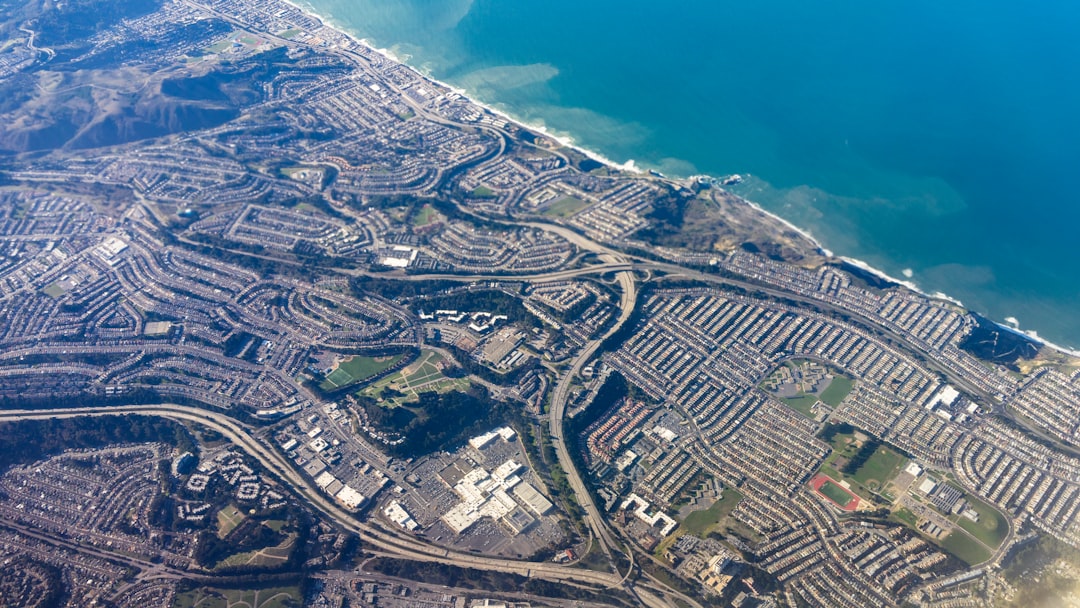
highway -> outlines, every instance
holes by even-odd
[[[406,274],[402,275],[358,270],[340,269],[339,272],[355,276],[366,276],[389,280],[426,281],[454,281],[467,282],[490,281],[525,281],[537,283],[560,281],[582,276],[628,271],[634,269],[634,264],[624,261],[611,261],[599,264],[595,264],[572,269],[555,271],[544,273],[526,274],[471,275],[443,273],[439,274]]]
[[[603,337],[590,341],[574,360],[570,368],[559,381],[553,393],[549,407],[549,432],[554,444],[560,464],[564,470],[581,505],[586,511],[586,520],[604,550],[610,554],[610,549],[616,546],[570,457],[563,435],[562,425],[570,389],[574,379],[587,362],[593,358],[604,340],[620,329],[631,316],[636,302],[637,286],[630,271],[619,272],[618,278],[622,289],[620,304],[621,313],[616,322]]]
[[[485,557],[457,552],[430,545],[403,533],[398,535],[359,521],[329,497],[318,490],[313,483],[298,472],[275,450],[257,440],[244,425],[223,414],[176,404],[28,410],[11,410],[0,412],[0,421],[34,420],[91,416],[128,415],[154,416],[201,424],[216,431],[254,458],[271,474],[283,481],[317,510],[346,529],[357,533],[368,546],[376,547],[396,556],[419,561],[436,562],[454,566],[509,573],[564,583],[605,588],[619,587],[624,581],[617,574],[565,567],[547,562],[535,563]]]
[[[927,367],[944,375],[949,382],[959,387],[968,393],[980,397],[997,410],[1002,411],[1000,405],[996,399],[954,372],[937,363],[934,355],[924,348],[913,343],[905,336],[864,315],[857,311],[839,307],[826,301],[763,285],[689,269],[670,263],[658,262],[641,258],[634,258],[635,268],[663,271],[673,278],[682,277],[699,281],[744,289],[749,292],[760,292],[772,297],[785,299],[805,304],[853,319],[853,323],[872,333],[880,333],[909,352],[923,359]]]
[[[901,332],[884,326],[879,319],[815,298],[768,286],[685,268],[674,263],[658,262],[620,251],[620,246],[599,243],[567,226],[539,221],[485,218],[503,225],[535,228],[557,235],[579,248],[568,264],[579,264],[585,255],[594,254],[600,263],[544,272],[492,274],[406,274],[400,271],[383,273],[354,268],[321,268],[340,275],[400,281],[509,282],[544,283],[598,275],[613,276],[619,288],[619,314],[609,329],[584,345],[553,383],[546,421],[558,462],[583,513],[584,522],[615,571],[603,572],[546,562],[535,563],[484,556],[445,548],[371,518],[365,522],[322,491],[273,445],[253,428],[224,413],[175,404],[0,411],[0,422],[119,415],[153,416],[202,425],[214,430],[242,450],[313,509],[343,529],[358,534],[369,554],[521,575],[589,589],[622,589],[643,606],[658,607],[684,605],[700,608],[699,602],[665,585],[635,564],[635,545],[624,540],[594,502],[583,474],[576,468],[564,430],[570,392],[582,369],[598,356],[605,341],[627,326],[639,306],[639,283],[656,281],[655,274],[755,292],[809,306],[850,320],[922,359],[928,369],[941,373],[952,384],[990,405],[994,411],[1042,437],[1047,435],[1017,417],[979,387],[946,367],[940,354],[921,346]],[[502,129],[480,124],[462,124],[442,116],[415,101],[390,79],[382,83],[424,120],[462,131],[482,134],[481,150],[455,165],[437,168],[435,192],[456,178],[455,174],[506,156],[509,134]],[[99,355],[127,351],[127,345],[81,346],[61,347],[60,354],[80,353],[87,348]],[[250,25],[196,0],[180,0],[242,29]],[[304,263],[275,256],[222,248],[236,254],[300,268]],[[369,59],[357,52],[333,47],[326,52],[370,69]],[[175,576],[179,573],[163,567],[150,568],[133,557],[120,560],[157,576]],[[53,50],[35,46],[35,31],[19,28],[29,35],[26,48],[53,56]],[[195,347],[170,345],[168,351],[179,355],[200,354]],[[618,555],[626,554],[631,564],[622,573],[616,564]],[[15,348],[0,356],[9,360],[32,351]],[[264,37],[287,47],[294,43],[270,33]],[[147,208],[168,225],[154,203],[144,202]],[[1080,455],[1080,451],[1054,441],[1062,450]],[[190,246],[205,246],[180,235],[180,241]],[[569,166],[572,161],[557,150],[551,151]],[[69,363],[67,371],[92,372]],[[418,324],[417,340],[423,341],[423,327]],[[473,215],[466,205],[460,205],[464,214]],[[41,373],[50,374],[57,368],[44,368]],[[229,361],[232,366],[254,364]],[[701,436],[695,422],[691,420],[696,435]],[[144,354],[157,347],[143,347]]]

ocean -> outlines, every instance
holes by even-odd
[[[736,192],[805,229],[835,254],[860,259],[929,293],[942,292],[997,321],[1016,320],[1021,328],[1065,347],[1080,348],[1080,201],[1073,182],[1080,173],[1080,48],[1073,39],[1080,26],[1080,4],[1056,0],[1030,4],[992,0],[861,2],[850,0],[732,2],[728,0],[684,0],[668,4],[638,0],[307,0],[307,7],[331,23],[392,52],[426,74],[466,90],[474,98],[621,163],[659,170],[670,176],[750,174]]]

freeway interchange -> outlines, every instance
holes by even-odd
[[[828,303],[755,283],[692,270],[676,265],[630,257],[595,244],[577,235],[574,244],[598,254],[600,263],[567,270],[519,276],[495,275],[406,275],[391,277],[399,280],[418,281],[438,279],[465,282],[512,279],[540,283],[587,275],[612,274],[620,288],[619,315],[605,333],[585,345],[570,363],[553,390],[549,401],[548,426],[560,465],[566,473],[577,500],[585,512],[585,521],[594,540],[612,564],[616,554],[625,553],[629,563],[625,572],[601,572],[546,563],[534,563],[480,556],[450,550],[394,529],[387,529],[374,522],[362,522],[320,491],[268,442],[255,437],[252,428],[220,412],[173,404],[33,410],[11,410],[0,413],[0,421],[111,415],[157,416],[206,426],[217,431],[254,458],[271,473],[286,483],[311,506],[345,529],[356,533],[373,553],[540,578],[590,588],[622,588],[646,606],[673,606],[675,599],[689,605],[697,605],[694,600],[640,572],[635,563],[635,551],[615,536],[594,501],[568,450],[563,427],[570,387],[584,366],[600,354],[599,348],[606,339],[620,330],[631,319],[638,304],[638,271],[662,281],[664,277],[691,278],[697,281],[764,293],[772,297],[791,299],[830,309]],[[902,335],[894,334],[890,337],[917,353],[920,349]],[[962,377],[949,377],[958,385],[991,399],[975,387],[968,387]],[[833,308],[834,312],[850,312]]]
[[[698,605],[694,599],[656,580],[637,565],[640,558],[630,544],[616,536],[595,502],[570,454],[564,431],[564,420],[571,388],[585,366],[599,356],[602,343],[629,323],[638,307],[639,276],[648,276],[651,281],[690,280],[801,303],[836,314],[851,316],[887,335],[889,339],[934,364],[934,353],[899,332],[892,331],[860,313],[816,298],[757,281],[743,280],[624,254],[562,227],[533,223],[532,229],[551,230],[574,243],[580,250],[596,254],[599,262],[568,269],[526,274],[397,274],[373,273],[385,279],[408,281],[440,280],[464,283],[515,280],[538,284],[588,276],[610,275],[619,289],[618,315],[604,333],[587,342],[568,363],[551,392],[548,404],[547,423],[557,458],[583,511],[590,537],[611,564],[617,563],[616,556],[624,553],[628,564],[625,571],[603,572],[548,563],[523,562],[454,551],[393,528],[383,527],[374,520],[363,523],[319,490],[308,477],[299,472],[269,441],[257,439],[252,428],[222,413],[188,406],[164,404],[158,405],[6,411],[0,414],[0,421],[114,415],[158,416],[211,427],[230,440],[294,490],[300,498],[344,529],[356,533],[372,554],[515,574],[596,589],[621,588],[645,606]],[[988,391],[942,366],[935,366],[949,381],[999,408],[999,404]],[[28,349],[6,353],[4,358],[19,358],[32,352]]]
[[[185,529],[172,562],[147,565],[154,541],[126,539],[144,552],[118,561],[151,577],[178,578],[195,557],[193,538],[207,538],[230,500],[252,505],[285,486],[324,521],[361,539],[366,554],[512,574],[609,594],[625,604],[696,607],[750,593],[758,601],[825,606],[978,603],[992,595],[1003,558],[1038,532],[1080,547],[1080,409],[1080,377],[1067,364],[1022,374],[977,359],[967,344],[982,331],[973,315],[956,304],[849,275],[805,237],[705,179],[675,181],[604,166],[544,135],[512,122],[290,5],[274,0],[184,0],[114,23],[81,44],[100,70],[34,45],[47,38],[31,18],[19,28],[36,63],[0,62],[0,81],[30,66],[65,86],[35,88],[6,115],[14,130],[39,123],[41,108],[84,107],[86,89],[116,93],[77,139],[51,149],[13,151],[0,182],[0,376],[1,422],[114,415],[158,417],[213,429],[278,481],[212,497],[179,489],[166,498],[203,527]],[[408,413],[422,395],[448,407],[458,398],[484,404],[491,396],[552,442],[535,459],[517,442],[495,440],[487,453],[455,434],[452,453],[441,427],[424,431],[438,449],[402,450]],[[63,532],[79,498],[100,487],[71,475],[70,493],[23,500]],[[7,490],[55,486],[78,456],[0,478]],[[145,138],[124,122],[127,101],[152,109],[143,118],[202,115],[195,127],[152,123]],[[20,500],[10,500],[0,536],[32,545],[49,536],[20,518]],[[627,380],[629,395],[599,413],[587,401],[613,373]],[[75,533],[101,542],[88,549],[61,534],[54,546],[101,559],[113,538],[85,526]],[[111,470],[125,482],[163,447],[145,447]],[[812,368],[821,373],[783,395],[765,385]],[[829,400],[815,383],[835,374],[851,381],[847,394]],[[97,148],[91,133],[114,118],[121,141]],[[572,529],[542,492],[582,508]],[[580,436],[567,436],[567,417],[588,409],[590,424]],[[151,497],[129,489],[117,504],[148,507]],[[185,99],[185,89],[215,91],[214,99]],[[370,498],[376,505],[361,517],[353,510]],[[125,48],[158,47],[135,59]],[[87,407],[39,408],[57,403],[87,403]],[[532,463],[561,469],[558,480]],[[845,464],[877,457],[865,470]],[[197,561],[209,573],[220,560]]]

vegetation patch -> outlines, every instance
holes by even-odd
[[[211,530],[205,530],[199,533],[194,557],[199,564],[205,568],[214,570],[247,571],[258,569],[277,568],[287,566],[297,545],[296,540],[299,536],[296,526],[288,524],[281,526],[268,526],[260,519],[233,514],[232,529],[223,537]]]
[[[811,419],[819,419],[824,412],[815,407],[819,402],[835,408],[845,399],[852,389],[853,381],[830,367],[819,362],[805,359],[794,359],[785,362],[760,383],[762,388],[781,400],[792,409]]]
[[[825,425],[820,437],[831,445],[833,450],[820,468],[820,472],[834,479],[846,481],[851,491],[864,499],[881,503],[875,494],[884,493],[907,462],[906,458],[874,437],[856,429],[847,423]]]
[[[555,201],[546,207],[542,213],[544,216],[564,218],[571,216],[587,206],[589,204],[577,198],[568,196]]]
[[[892,512],[891,515],[893,519],[909,526],[913,529],[917,526],[918,518],[913,512],[906,508],[902,507]]]
[[[388,446],[389,451],[398,457],[416,457],[460,445],[469,437],[504,423],[507,416],[504,403],[491,400],[485,388],[473,385],[466,392],[452,391],[442,394],[431,392],[420,393],[415,404],[391,408],[385,407],[372,398],[362,396],[357,399],[372,425],[389,436],[401,440]]]
[[[813,406],[820,400],[815,395],[802,394],[794,397],[783,398],[783,402],[789,407],[810,419],[815,419],[816,413]]]
[[[682,525],[686,531],[700,538],[704,538],[721,524],[742,499],[742,494],[731,488],[725,488],[721,497],[712,504],[709,508],[692,512],[683,520]]]
[[[955,529],[941,541],[941,547],[962,561],[970,565],[976,565],[985,561],[990,558],[991,554],[989,550],[963,531]]]
[[[974,314],[977,325],[960,345],[960,348],[981,359],[1006,366],[1011,369],[1018,370],[1017,363],[1023,359],[1032,359],[1039,353],[1040,345],[1037,341],[1021,333],[1007,330],[996,323],[978,314]]]
[[[58,282],[54,282],[43,289],[44,294],[53,298],[59,298],[66,294],[67,292]]]
[[[172,604],[173,608],[297,608],[302,605],[303,594],[298,586],[272,587],[260,589],[225,589],[202,587],[177,594]]]
[[[412,221],[413,227],[423,227],[433,223],[442,219],[442,217],[432,205],[428,204],[424,204],[415,214]]]
[[[262,523],[272,530],[276,532],[280,532],[287,524],[285,520],[276,519],[274,520],[268,520]]]
[[[294,547],[298,536],[296,533],[289,533],[281,543],[275,546],[235,554],[225,559],[217,565],[216,569],[245,566],[264,567],[274,567],[282,565],[287,562]]]
[[[485,186],[479,186],[471,192],[472,196],[476,198],[493,198],[497,195],[492,189]]]
[[[234,505],[230,504],[217,513],[217,534],[219,538],[223,539],[244,521],[245,515]]]
[[[407,367],[375,382],[358,393],[358,396],[375,398],[382,407],[397,407],[418,402],[421,393],[432,392],[443,394],[453,391],[467,391],[471,384],[467,377],[448,377],[443,370],[448,360],[435,350],[424,350],[416,361]]]
[[[393,558],[379,557],[367,562],[366,569],[390,576],[422,581],[430,585],[440,585],[481,590],[482,594],[514,592],[577,600],[585,605],[611,604],[624,605],[626,598],[621,590],[604,589],[595,591],[574,585],[561,584],[523,576],[427,562],[412,561]]]
[[[194,441],[185,427],[171,420],[148,416],[101,416],[81,418],[15,421],[0,423],[0,472],[13,465],[34,462],[62,452],[68,449],[93,449],[115,444],[161,442],[176,446],[181,451],[194,450]]]
[[[413,313],[432,312],[439,310],[454,310],[464,312],[488,312],[494,315],[506,315],[509,323],[519,323],[532,327],[538,327],[542,325],[536,317],[529,313],[520,299],[502,291],[493,289],[461,291],[453,294],[443,294],[415,300],[409,304]]]
[[[953,518],[956,524],[983,543],[994,549],[1000,546],[1009,533],[1009,522],[999,511],[983,501],[966,492],[964,497],[970,508],[978,514],[978,521],[974,521],[964,515],[960,515]]]
[[[827,387],[820,395],[819,398],[831,407],[837,407],[850,392],[853,386],[852,380],[844,376],[835,375]]]

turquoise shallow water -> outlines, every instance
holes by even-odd
[[[899,278],[906,274],[926,292],[944,292],[998,321],[1010,317],[1054,342],[1080,348],[1080,202],[1074,183],[1080,163],[1080,52],[1074,41],[1080,22],[1080,4],[1051,0],[1033,5],[999,0],[871,3],[850,0],[729,2],[724,0],[659,3],[640,0],[308,0],[314,12],[381,47],[390,48],[414,66],[526,121],[540,124],[610,158],[657,168],[672,175],[750,173],[741,193],[809,231],[834,253],[859,258]]]

